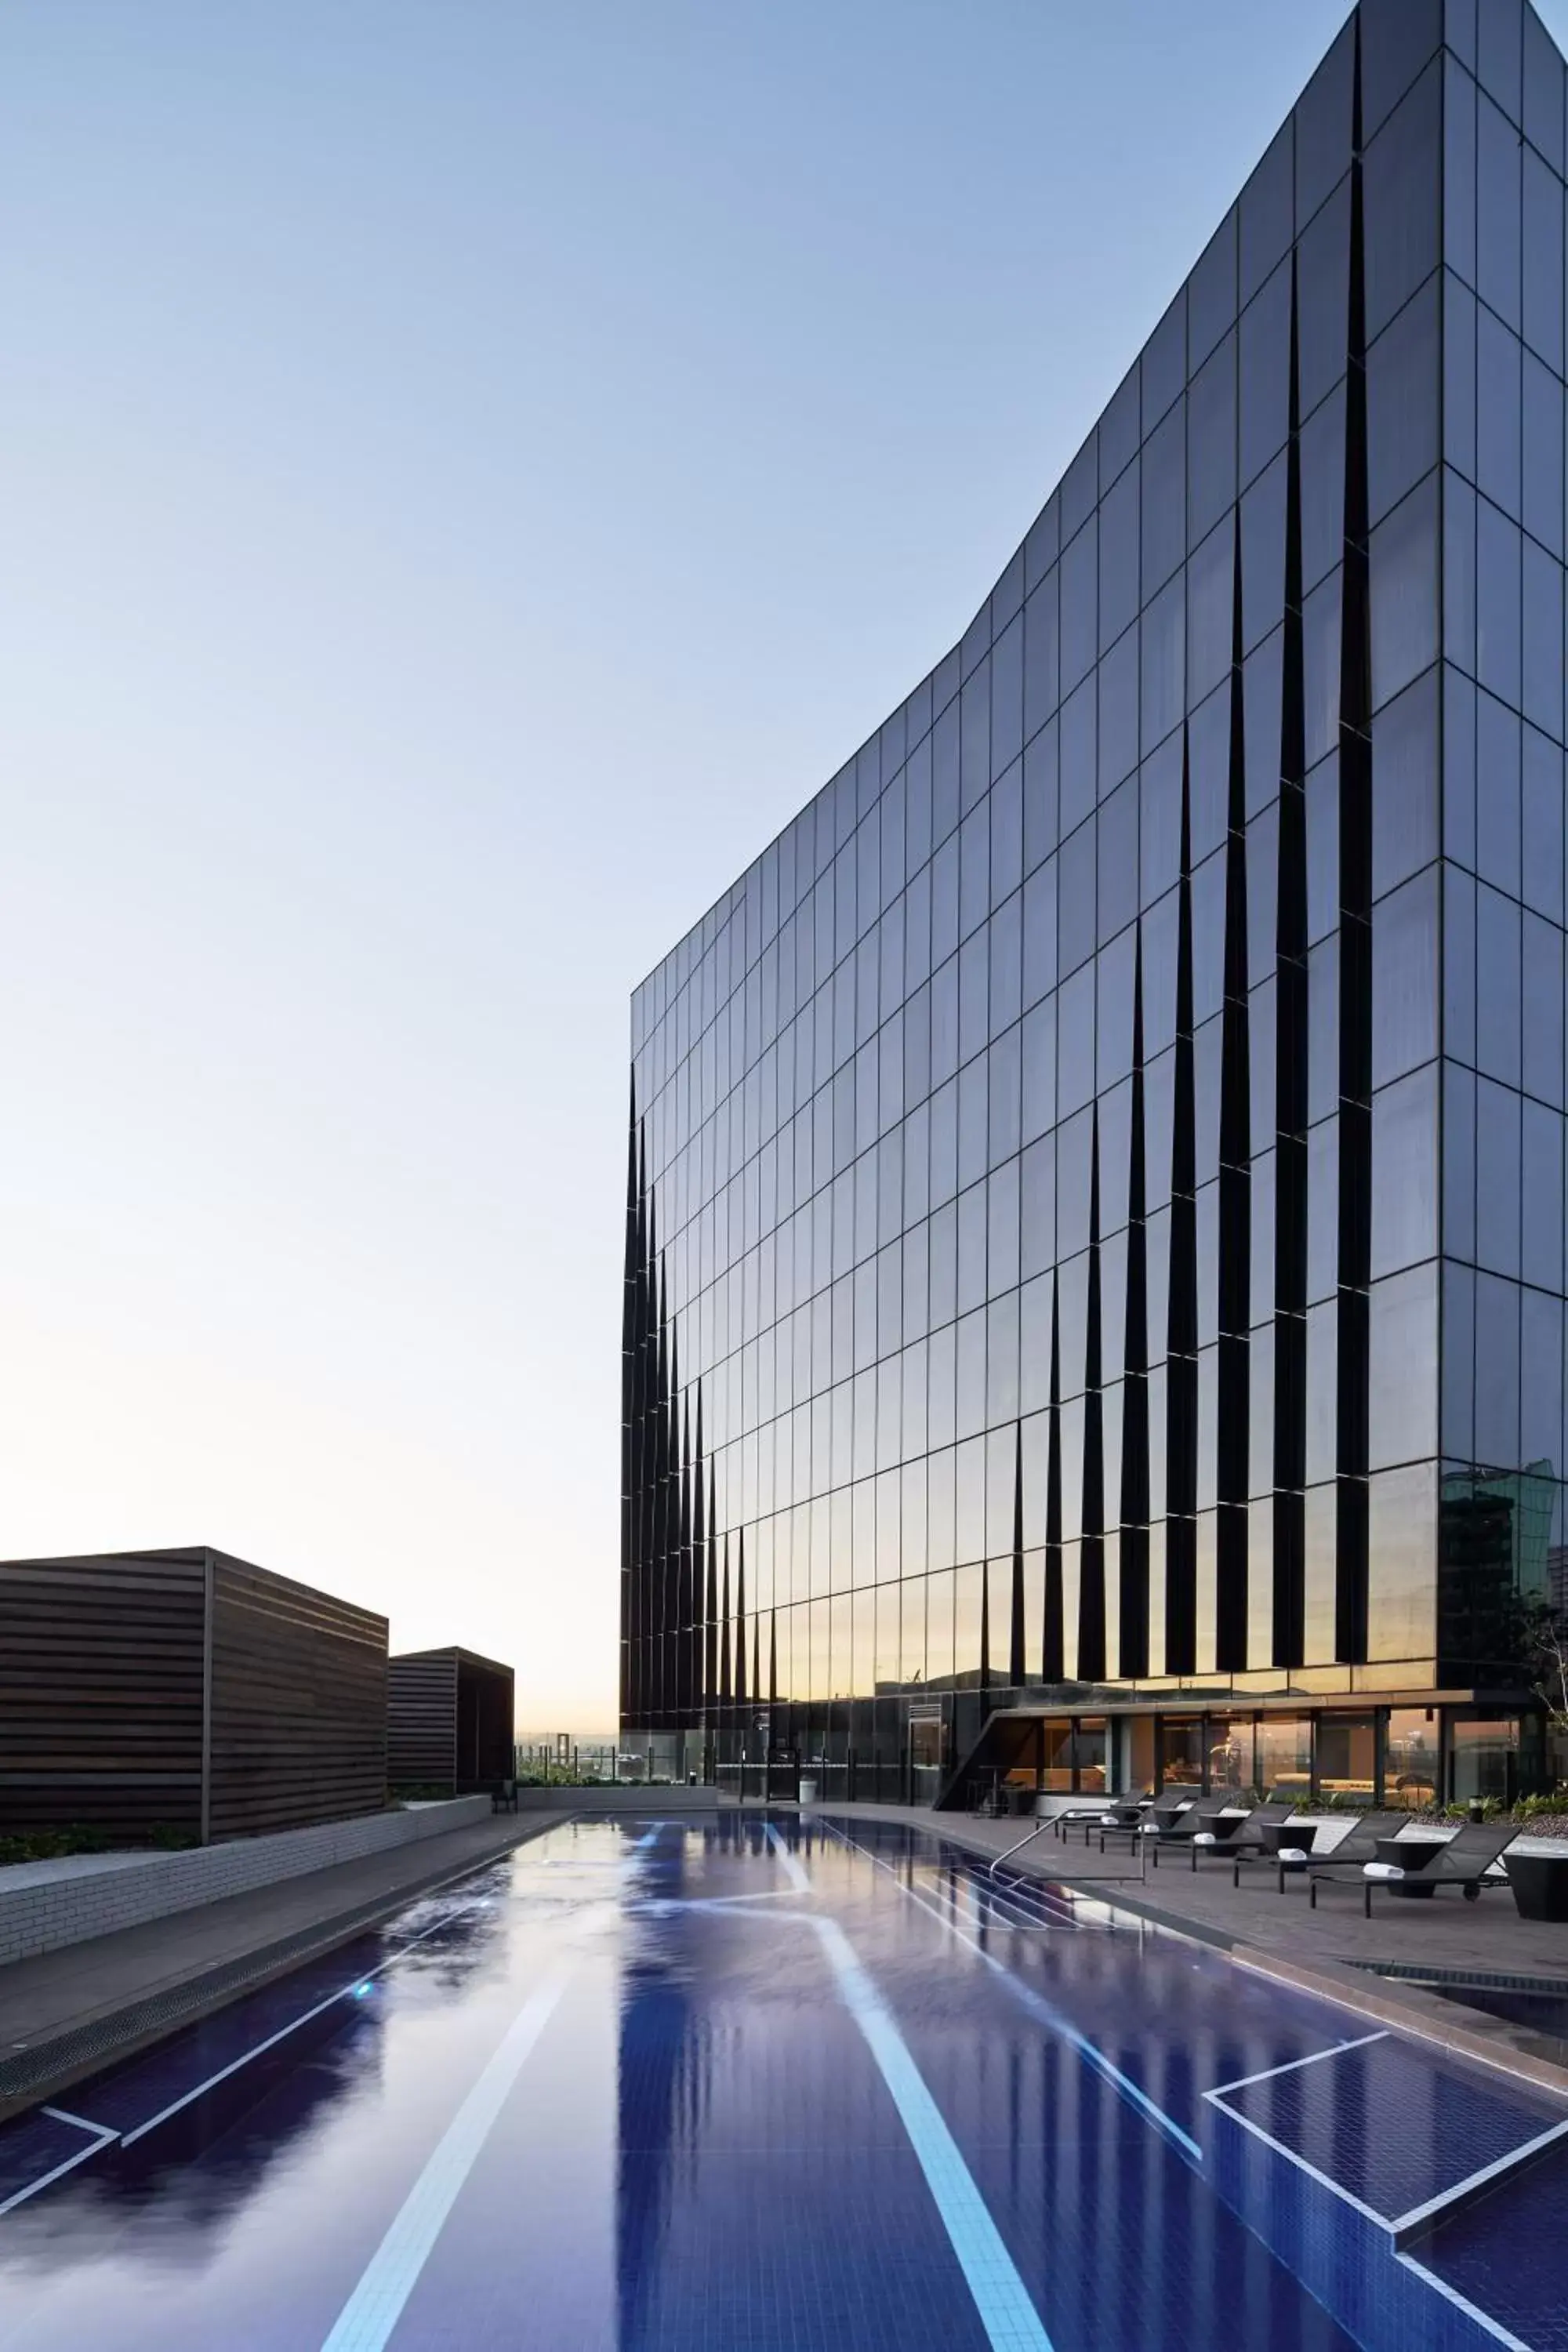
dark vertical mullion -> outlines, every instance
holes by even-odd
[[[1128,1188],[1129,1213],[1123,1362],[1122,1454],[1120,1506],[1119,1673],[1133,1679],[1147,1675],[1150,1645],[1148,1550],[1150,1478],[1147,1366],[1147,1289],[1142,932],[1140,916],[1134,940],[1133,1027]]]
[[[631,1711],[637,1545],[636,1541],[637,1454],[637,1421],[641,1277],[637,1101],[635,1070],[629,1087],[626,1201],[623,1292],[622,1370],[622,1448],[620,1574],[619,1712],[624,1719]]]
[[[1239,506],[1235,512],[1233,547],[1233,612],[1221,1060],[1217,1266],[1217,1402],[1215,1657],[1220,1672],[1242,1672],[1247,1664],[1248,1475],[1250,1279],[1250,1086],[1241,535]]]
[[[732,1694],[731,1672],[730,1543],[727,1533],[724,1539],[723,1565],[721,1585],[721,1609],[719,1635],[719,1666],[718,1696],[721,1707],[729,1707]]]
[[[1367,1507],[1371,1142],[1371,702],[1364,297],[1364,263],[1360,28],[1357,18],[1353,94],[1339,744],[1340,885],[1340,1053],[1337,1354],[1337,1461],[1335,1656],[1343,1663],[1365,1657],[1368,1601]]]
[[[1051,1332],[1048,1391],[1045,1587],[1041,1662],[1042,1680],[1049,1685],[1065,1680],[1065,1640],[1061,1527],[1059,1284],[1058,1269],[1052,1267]]]
[[[683,1401],[681,1446],[677,1490],[679,1516],[675,1558],[672,1646],[673,1703],[678,1717],[684,1717],[690,1706],[689,1635],[692,1618],[691,1599],[693,1549],[693,1499],[694,1468],[692,1451],[693,1419],[700,1408],[689,1395]]]
[[[718,1543],[715,1474],[710,1463],[707,1538],[703,1639],[703,1666],[701,1705],[705,1720],[710,1719],[717,1695],[717,1647],[718,1625],[717,1561]]]
[[[1197,1297],[1195,1186],[1195,1115],[1193,1026],[1194,991],[1191,887],[1190,768],[1187,731],[1184,721],[1173,1127],[1167,1358],[1165,1669],[1169,1674],[1190,1674],[1196,1670]]]
[[[1300,357],[1297,263],[1291,255],[1289,392],[1281,702],[1280,790],[1277,892],[1276,1006],[1276,1208],[1274,1290],[1273,1568],[1272,1664],[1289,1668],[1303,1663],[1305,1612],[1306,1340],[1308,961],[1307,866],[1305,815],[1305,713],[1300,436]]]
[[[1089,1223],[1087,1286],[1084,1433],[1077,1679],[1088,1682],[1104,1681],[1106,1670],[1103,1430],[1100,1204],[1100,1138],[1097,1097],[1091,1106]]]
[[[1009,1635],[1009,1683],[1016,1689],[1026,1682],[1026,1650],[1023,1515],[1022,1423],[1016,1424],[1016,1452],[1011,1571],[1011,1601]]]

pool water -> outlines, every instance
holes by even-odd
[[[1226,2346],[1295,2352],[1514,2346],[1568,2352],[1554,2252],[1568,2211],[1568,2105],[1071,1891],[995,1873],[928,1832],[867,1822],[729,1812],[560,1825],[384,1928],[0,2129],[0,2346],[146,2351],[397,2352],[494,2346],[605,2352],[1127,2352]]]
[[[1432,1980],[1416,1977],[1413,1980],[1449,2001],[1481,2011],[1508,2022],[1522,2025],[1543,2036],[1568,2042],[1568,1985],[1552,1991],[1528,1987]]]

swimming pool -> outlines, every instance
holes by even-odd
[[[1568,2210],[1568,2104],[1236,1965],[1219,1954],[1066,1889],[1012,1879],[927,1833],[876,1822],[721,1814],[561,1825],[374,1934],[0,2129],[0,2339],[10,2352],[74,2346],[420,2352],[492,2345],[626,2352],[1101,2352],[1268,2345],[1275,2352],[1568,2346],[1557,2246]]]

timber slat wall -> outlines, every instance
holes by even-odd
[[[290,1828],[379,1811],[386,1804],[387,1620],[295,1581],[214,1552],[210,1835],[216,1838]]]
[[[393,1656],[388,1666],[388,1778],[393,1788],[427,1786],[455,1789],[457,1768],[457,1652],[445,1650]]]
[[[385,1803],[385,1619],[202,1547],[160,1551],[0,1563],[0,1830],[79,1825],[145,1838],[163,1826],[223,1838],[376,1811]],[[204,1820],[204,1719],[208,1756]]]
[[[513,1769],[514,1675],[511,1667],[456,1646],[395,1656],[389,1664],[389,1776],[394,1786],[437,1785],[459,1793],[510,1778]]]
[[[205,1555],[189,1549],[0,1564],[0,1830],[83,1825],[144,1834],[160,1826],[200,1831]]]

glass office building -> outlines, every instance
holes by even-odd
[[[1458,1796],[1529,1789],[1552,1769],[1523,1631],[1564,1547],[1564,59],[1519,0],[1363,0],[960,641],[635,992],[626,1201],[621,1692],[626,1738],[705,1776],[789,1749],[838,1794],[932,1797],[994,1768],[1047,1790],[1206,1781]]]

